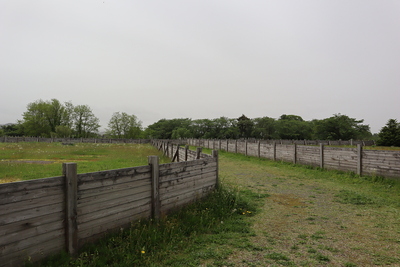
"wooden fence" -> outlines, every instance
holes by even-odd
[[[190,145],[218,150],[224,150],[229,152],[240,153],[246,155],[301,164],[315,166],[323,168],[343,171],[354,172],[360,175],[382,176],[390,178],[400,178],[400,151],[378,150],[365,150],[359,142],[356,148],[348,147],[331,147],[324,144],[312,145],[287,144],[275,142],[271,143],[269,142],[238,140],[210,140],[188,139],[187,141]]]
[[[106,138],[55,138],[33,137],[17,137],[4,136],[0,137],[0,142],[8,143],[29,142],[44,142],[49,143],[58,142],[71,144],[76,143],[134,143],[138,144],[143,143],[150,143],[150,139],[128,139],[116,138],[112,139]]]
[[[81,174],[77,174],[77,163],[63,163],[63,176],[26,181],[0,184],[0,266],[18,266],[28,259],[35,261],[64,250],[74,255],[83,244],[97,239],[110,231],[129,226],[132,221],[144,218],[152,217],[156,219],[162,215],[193,201],[200,199],[214,189],[218,182],[218,154],[214,151],[213,156],[187,151],[189,161],[183,161],[183,156],[177,163],[159,164],[158,156],[149,156],[149,165]],[[178,151],[185,153],[184,148],[178,146]],[[177,149],[175,145],[170,149]]]

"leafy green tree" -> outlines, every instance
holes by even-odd
[[[174,130],[173,130],[171,138],[173,139],[177,139],[190,138],[192,134],[188,128],[183,128],[181,127]]]
[[[172,137],[174,130],[181,128],[185,128],[190,129],[191,125],[191,119],[185,119],[181,118],[179,119],[162,119],[153,124],[148,126],[144,132],[144,136],[147,138],[162,139],[172,139]]]
[[[51,127],[49,124],[48,116],[49,104],[42,100],[38,100],[28,104],[27,107],[27,111],[23,113],[23,122],[22,122],[24,130],[25,135],[32,136],[39,136],[50,137]]]
[[[238,124],[236,119],[232,119],[225,117],[221,117],[213,120],[212,119],[215,135],[211,138],[224,139],[234,139],[238,137],[239,135],[239,130],[237,126],[237,124]]]
[[[243,114],[242,115],[242,116],[237,119],[238,123],[237,125],[239,130],[239,137],[242,138],[250,138],[253,131],[253,121],[247,117]]]
[[[0,128],[0,133],[1,131],[3,135],[10,136],[22,136],[24,135],[22,127],[20,124],[21,123],[7,123],[9,124],[2,125]]]
[[[61,104],[57,99],[52,99],[49,101],[44,101],[40,99],[27,105],[27,111],[23,113],[23,120],[19,124],[19,128],[23,130],[24,135],[33,136],[40,136],[47,137],[54,136],[56,131],[56,127],[61,126],[71,127],[72,123],[71,117],[73,110],[73,105],[69,102],[65,103],[65,105]]]
[[[358,120],[354,118],[351,118],[345,115],[338,114],[334,114],[332,117],[317,121],[314,122],[315,128],[315,135],[316,139],[327,140],[340,140],[361,139],[370,138],[372,135],[368,125],[364,125],[362,124],[364,120]]]
[[[108,124],[109,130],[108,128],[107,133],[110,137],[117,138],[122,138],[137,139],[141,137],[142,132],[142,128],[141,123],[135,115],[129,115],[125,112],[119,113],[121,112],[114,112]]]
[[[191,122],[191,128],[192,134],[194,138],[204,138],[209,139],[214,138],[215,134],[215,129],[213,123],[214,122],[209,119],[198,119]]]
[[[395,119],[389,119],[386,125],[382,128],[378,134],[379,140],[378,138],[377,145],[384,146],[395,146],[400,147],[400,123]]]
[[[294,115],[289,115],[283,114],[276,122],[276,127],[277,133],[275,136],[276,138],[285,139],[292,139],[296,140],[309,139],[311,138],[311,127],[309,122],[303,120],[300,116]]]
[[[73,132],[71,128],[67,126],[63,125],[58,125],[60,126],[56,126],[55,131],[55,137],[63,138],[67,138],[71,137]]]
[[[99,120],[93,113],[90,107],[86,105],[79,105],[74,107],[72,116],[74,123],[74,129],[76,137],[80,137],[85,138],[96,136],[98,134],[98,130],[100,127]]]
[[[263,117],[261,118],[257,118],[253,119],[254,129],[253,127],[252,137],[259,139],[274,139],[276,135],[276,120],[273,118],[267,117]]]

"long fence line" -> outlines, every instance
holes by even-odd
[[[188,139],[187,143],[193,146],[202,147],[218,150],[224,150],[229,152],[240,153],[245,155],[282,161],[291,162],[298,164],[309,165],[329,169],[353,172],[362,175],[381,176],[400,179],[400,151],[380,150],[365,150],[361,144],[357,144],[357,148],[351,147],[335,147],[327,146],[322,143],[318,145],[306,145],[294,143],[292,144],[284,144],[276,142],[270,143],[270,142],[239,140],[222,140],[200,139]]]
[[[175,144],[166,144],[160,140],[151,143],[176,162],[160,164],[157,156],[148,156],[149,165],[88,173],[77,174],[77,163],[63,163],[63,176],[10,183],[0,184],[0,266],[20,266],[28,259],[35,261],[65,250],[72,254],[76,253],[83,244],[94,241],[110,231],[130,226],[132,221],[152,217],[156,219],[162,215],[205,196],[218,185],[218,154],[216,150],[212,156],[204,154],[199,151],[192,151]]]
[[[132,139],[112,138],[114,139],[106,138],[55,138],[33,137],[22,137],[2,136],[0,138],[0,142],[8,142],[12,143],[25,142],[46,142],[51,143],[51,142],[74,143],[140,143],[148,143],[152,142],[152,139]],[[310,145],[320,145],[318,144],[341,146],[354,146],[359,144],[363,146],[371,146],[376,145],[375,141],[371,140],[305,140],[287,140],[283,139],[277,140],[268,140],[248,139],[247,142],[250,143],[255,143],[259,142],[269,144],[287,144]],[[233,141],[236,139],[231,139],[229,140]],[[205,140],[203,139],[195,139],[198,140]],[[243,139],[238,141],[244,141]]]
[[[133,143],[137,144],[146,143],[150,143],[150,139],[134,139],[112,138],[114,139],[106,138],[56,138],[34,137],[20,137],[2,136],[0,138],[0,142],[8,143],[29,142],[42,142],[49,143],[58,142],[67,144],[82,143]]]

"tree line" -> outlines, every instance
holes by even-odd
[[[27,105],[27,109],[22,115],[22,120],[18,120],[16,124],[11,124],[3,125],[0,130],[0,135],[19,136],[62,137],[60,138],[69,137],[82,138],[97,137],[100,135],[99,130],[100,127],[99,120],[94,114],[91,108],[87,105],[74,105],[70,102],[61,103],[58,99],[52,99],[48,101],[38,100]],[[124,112],[114,112],[108,124],[105,135],[111,138],[130,138],[134,139],[142,137],[142,128],[141,123],[135,115],[129,115]]]
[[[377,136],[373,136],[368,125],[363,124],[364,120],[354,118],[341,114],[336,114],[326,119],[306,121],[301,116],[283,114],[277,119],[269,117],[249,118],[243,115],[238,118],[231,118],[223,117],[212,119],[201,119],[193,120],[189,118],[167,119],[162,119],[143,129],[141,121],[134,115],[130,115],[124,112],[114,112],[109,120],[106,131],[100,135],[111,138],[130,138],[134,139],[143,138],[166,139],[194,138],[215,139],[238,139],[243,138],[266,139],[317,140],[347,140],[376,139],[379,145],[394,146],[400,146],[400,124],[394,119],[390,119]],[[27,105],[27,109],[22,115],[22,119],[15,124],[3,125],[0,129],[0,135],[19,136],[67,137],[100,137],[99,129],[100,127],[99,120],[88,105],[79,105],[75,106],[70,102],[62,103],[55,98],[48,101],[38,100]]]

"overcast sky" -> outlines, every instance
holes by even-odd
[[[70,101],[75,105],[89,105],[101,122],[102,128],[106,128],[113,112],[124,112],[135,115],[147,126],[161,119],[185,118],[200,119],[222,117],[237,118],[243,114],[250,118],[266,116],[276,118],[283,114],[300,115],[304,120],[323,119],[339,113],[363,120],[375,134],[392,118],[400,120],[400,1],[396,0],[260,0],[195,0],[144,1],[124,0],[45,1],[35,0],[0,0],[0,124],[13,123],[20,119],[28,103],[55,98],[62,102]]]

